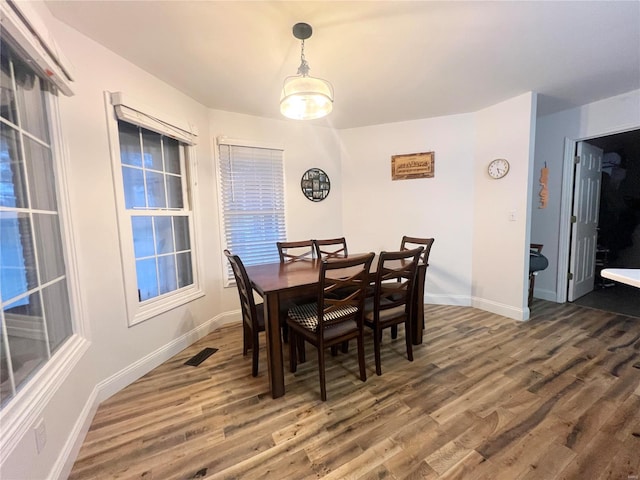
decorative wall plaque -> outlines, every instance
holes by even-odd
[[[391,166],[392,180],[410,179],[419,178],[430,178],[434,177],[434,152],[425,152],[421,153],[397,155],[392,156]]]
[[[328,196],[330,189],[330,181],[328,175],[322,170],[318,168],[311,168],[304,173],[301,179],[301,189],[304,195],[310,200],[316,202],[322,201]]]

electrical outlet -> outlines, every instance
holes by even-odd
[[[41,418],[36,424],[34,428],[35,437],[37,453],[41,453],[43,451],[47,441],[46,429],[45,425],[44,418]]]

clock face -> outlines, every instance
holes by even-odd
[[[505,159],[496,159],[489,163],[488,169],[488,173],[491,177],[495,179],[499,179],[503,177],[508,173],[509,169],[509,162]]]

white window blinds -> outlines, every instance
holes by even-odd
[[[219,144],[220,160],[221,198],[226,248],[234,254],[239,255],[245,266],[279,261],[276,242],[286,239],[283,158],[283,150],[228,144]],[[231,268],[227,264],[227,279],[233,279]]]

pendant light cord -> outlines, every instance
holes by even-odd
[[[304,47],[305,43],[303,38],[301,41],[301,63],[298,69],[298,74],[307,77],[309,73],[310,68],[305,58],[304,51]]]

